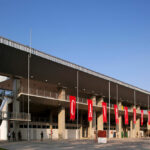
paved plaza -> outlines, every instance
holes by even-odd
[[[107,150],[150,150],[150,139],[147,138],[143,139],[126,139],[116,140],[118,139],[113,140],[109,140],[107,144],[99,144],[92,140],[84,140],[76,141],[78,140],[54,141],[46,141],[40,142],[42,141],[34,141],[26,142],[28,141],[18,142],[9,142],[11,143],[5,142],[1,142],[0,147],[3,148],[10,150],[51,150],[73,150],[79,149],[77,150],[89,150],[93,149],[98,150],[96,149]]]

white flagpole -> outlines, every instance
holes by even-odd
[[[78,116],[79,118],[78,113],[78,104],[79,100],[78,102],[79,98],[79,93],[78,92],[79,88],[78,90],[79,86],[79,74],[77,70],[77,140],[79,138],[79,134],[78,131],[79,133],[78,126]]]
[[[149,94],[148,96],[148,112],[149,110]],[[149,122],[148,124],[148,138],[149,136]],[[148,122],[149,120],[149,113],[148,115]]]
[[[110,80],[109,82],[109,139],[110,137]]]

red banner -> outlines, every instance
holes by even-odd
[[[124,107],[125,113],[124,115],[125,119],[125,125],[128,125],[128,107]]]
[[[150,125],[150,111],[148,111],[148,125]]]
[[[117,125],[119,123],[118,114],[118,109],[117,105],[114,104],[115,117],[116,123]]]
[[[93,104],[92,100],[88,99],[88,121],[92,121],[93,115]]]
[[[107,123],[107,103],[103,102],[102,101],[103,113],[103,123]]]
[[[141,110],[141,126],[143,126],[143,110]]]
[[[77,97],[73,96],[68,97],[70,98],[70,120],[75,120],[75,116],[76,104],[76,98]]]
[[[133,108],[133,123],[136,124],[136,108]]]

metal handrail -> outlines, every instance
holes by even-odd
[[[40,89],[30,88],[30,94],[41,96],[47,97],[54,98],[58,99],[58,93],[56,92],[48,91],[44,89],[45,90]],[[79,97],[79,103],[83,103],[87,104],[87,99],[82,97]],[[19,92],[26,93],[28,93],[28,88],[26,88],[22,86],[23,87],[21,87]],[[69,101],[69,95],[66,95],[65,99],[68,101]],[[114,104],[110,104],[110,108],[113,109],[114,108]],[[132,112],[134,111],[130,108],[128,108],[129,113],[130,112]],[[144,114],[147,114],[147,110],[144,110]],[[141,112],[137,110],[137,114],[138,112],[140,115]],[[109,105],[107,102],[107,107],[109,107]],[[123,110],[121,109],[118,107],[119,110]]]

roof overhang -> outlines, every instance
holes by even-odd
[[[75,89],[77,82],[77,71],[79,71],[79,90],[81,91],[85,89],[86,93],[105,96],[108,97],[108,82],[111,81],[111,98],[115,100],[116,94],[116,85],[118,85],[119,93],[119,99],[121,99],[133,103],[134,99],[134,91],[136,91],[136,104],[143,105],[147,106],[148,96],[150,92],[147,91],[134,86],[115,79],[93,71],[75,64],[69,62],[50,55],[44,53],[29,47],[12,41],[2,37],[0,37],[0,74],[10,76],[8,77],[27,78],[28,76],[28,57],[31,53],[30,62],[30,77],[34,78],[35,80],[39,80],[44,82],[47,81],[54,84],[59,84],[70,89]]]

